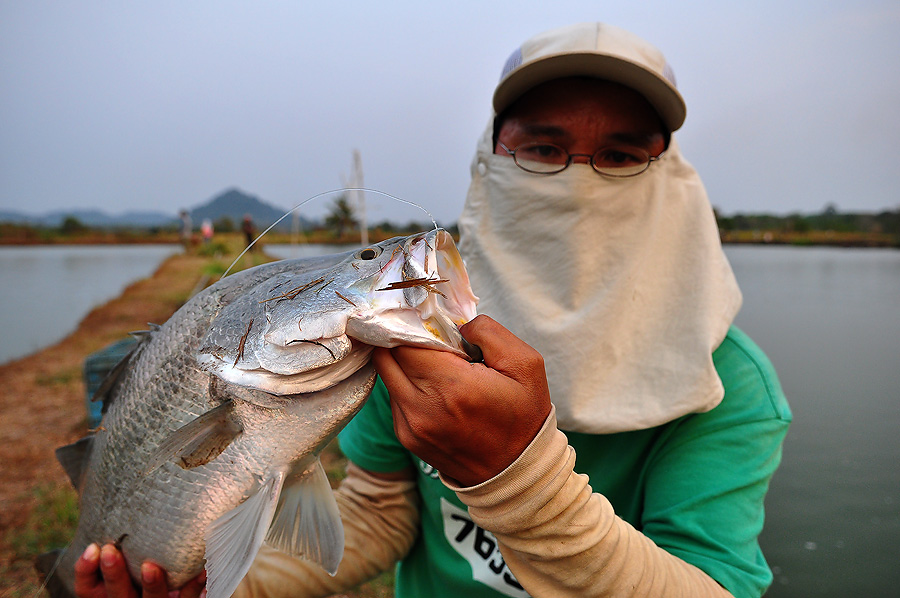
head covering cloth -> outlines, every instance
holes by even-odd
[[[538,350],[544,358],[560,429],[589,433],[612,433],[654,427],[690,413],[707,411],[720,403],[725,392],[712,362],[712,353],[724,338],[741,304],[741,293],[722,249],[713,212],[698,174],[682,156],[674,138],[660,160],[639,176],[621,179],[604,178],[584,163],[548,177],[522,171],[509,156],[493,154],[492,122],[479,141],[471,169],[472,180],[460,221],[461,245],[474,292],[480,297],[479,312],[491,316]],[[493,99],[495,109],[503,110],[534,85],[560,77],[588,76],[620,82],[644,94],[671,132],[684,122],[684,103],[674,86],[674,77],[660,52],[634,35],[596,22],[554,30],[527,41],[508,61]]]

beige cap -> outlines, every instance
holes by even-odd
[[[622,84],[642,94],[657,111],[670,132],[678,129],[685,120],[686,108],[683,98],[676,89],[674,73],[659,50],[634,34],[619,28],[601,23],[584,23],[551,30],[531,38],[512,54],[505,65],[493,97],[494,113],[500,113],[528,90],[544,82],[563,77],[582,76],[601,78]]]

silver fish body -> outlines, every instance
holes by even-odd
[[[116,542],[122,549],[133,577],[139,579],[141,562],[150,559],[168,570],[170,587],[179,587],[207,567],[209,598],[229,597],[249,567],[263,539],[285,552],[311,559],[333,574],[343,553],[343,533],[337,508],[317,455],[362,406],[376,379],[369,359],[374,346],[416,345],[466,354],[457,326],[475,316],[475,303],[462,262],[448,233],[436,230],[333,256],[270,263],[225,278],[188,301],[169,321],[146,336],[104,389],[108,408],[97,434],[57,452],[80,492],[80,520],[73,540],[59,561],[55,576],[71,593],[73,564],[89,543]]]

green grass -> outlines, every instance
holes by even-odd
[[[78,500],[75,492],[70,486],[44,483],[34,488],[32,492],[35,502],[34,507],[24,522],[7,530],[2,540],[13,549],[14,555],[9,563],[0,563],[0,578],[7,589],[3,594],[3,598],[34,598],[39,590],[39,577],[34,568],[34,560],[38,555],[66,546],[74,533],[78,517]]]
[[[32,490],[36,503],[23,525],[8,531],[6,540],[15,552],[18,558],[32,558],[47,551],[65,546],[73,534],[78,518],[78,501],[76,493],[72,488],[62,485],[41,484]]]
[[[65,370],[57,371],[49,375],[37,375],[36,380],[37,384],[41,386],[65,386],[76,380],[81,376],[81,372],[79,368],[70,368]]]

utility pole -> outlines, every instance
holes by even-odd
[[[364,186],[363,173],[360,150],[353,149],[353,162],[352,171],[350,179],[350,187],[354,189],[353,193],[359,217],[361,237],[361,244],[366,247],[369,244],[368,235],[368,230],[365,203],[365,193],[361,190]]]

